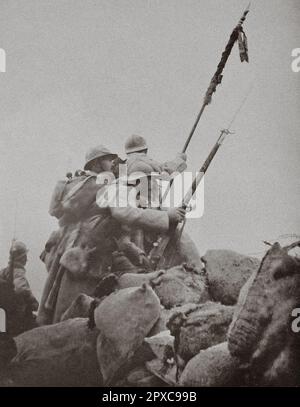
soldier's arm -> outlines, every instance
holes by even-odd
[[[100,191],[97,197],[97,205],[101,208],[105,208],[109,209],[111,216],[121,224],[136,228],[141,228],[147,230],[159,232],[166,232],[169,228],[169,216],[167,212],[154,209],[144,209],[138,208],[130,204],[130,199],[128,195],[128,190],[127,186],[114,184]]]
[[[112,217],[121,223],[127,225],[131,227],[142,228],[146,230],[160,232],[167,232],[169,228],[169,217],[167,211],[161,211],[153,209],[146,209],[136,208],[128,206],[129,207],[111,207],[110,209]]]
[[[162,171],[167,173],[167,174],[171,175],[174,173],[180,173],[184,171],[187,167],[187,166],[186,162],[187,158],[185,153],[178,153],[176,157],[173,160],[163,163],[162,167]]]

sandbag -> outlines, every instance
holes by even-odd
[[[138,348],[140,347],[145,337],[158,319],[160,314],[160,302],[156,295],[149,285],[144,284],[141,288],[127,288],[113,293],[104,299],[100,305],[95,310],[94,317],[96,325],[100,332],[97,342],[97,356],[103,379],[105,385],[111,384],[114,378],[129,362]]]
[[[168,358],[172,358],[174,353],[173,349],[174,343],[174,337],[171,335],[169,330],[164,331],[158,334],[151,337],[148,337],[144,339],[145,344],[147,345],[155,356],[161,360],[167,360]]]
[[[127,375],[116,382],[115,387],[164,387],[165,385],[161,380],[154,375],[149,372],[144,365],[136,367],[129,371]]]
[[[164,272],[163,270],[157,270],[159,271],[155,271],[147,273],[123,273],[118,280],[118,288],[120,289],[132,287],[138,287],[145,283],[146,283],[150,284],[152,280],[153,280],[161,276]]]
[[[208,300],[209,298],[208,290],[205,279],[197,270],[185,264],[173,267],[167,270],[156,280],[152,280],[152,285],[163,306],[168,309],[188,303],[202,303]]]
[[[260,262],[260,260],[256,258],[247,256],[228,250],[208,250],[201,260],[205,263],[205,270],[208,280],[209,292],[213,300],[226,305],[234,305],[237,301],[240,290],[252,273],[258,269]]]
[[[185,312],[180,308],[171,315],[167,325],[175,339],[176,344],[175,349],[176,353],[186,362],[196,355],[202,350],[222,342],[226,340],[227,331],[233,317],[234,310],[234,306],[226,306],[219,303],[208,302],[204,304],[199,304],[195,307]]]
[[[16,356],[17,352],[16,344],[15,343],[14,339],[10,335],[5,332],[0,332],[0,374],[2,371],[2,369],[6,368],[10,361]]]
[[[161,313],[159,318],[149,333],[148,336],[149,337],[156,335],[161,332],[168,330],[167,325],[167,323],[171,314],[171,310],[168,310],[163,307],[161,307]]]
[[[10,335],[5,332],[0,332],[0,387],[9,387],[13,386],[13,382],[10,376],[9,365],[10,361],[14,358],[17,353],[16,345],[14,339]]]
[[[86,274],[86,278],[74,278],[71,272],[65,271],[63,274],[61,281],[54,312],[53,321],[55,323],[60,322],[62,316],[71,305],[74,300],[81,294],[85,294],[89,296],[92,296],[99,280],[99,277],[92,275],[91,269],[89,269]]]
[[[202,351],[188,362],[179,380],[180,385],[185,387],[214,387],[235,386],[242,385],[243,379],[242,375],[238,367],[239,365],[237,359],[233,358],[230,354],[227,347],[227,342],[219,344]]]
[[[171,363],[167,363],[167,361],[164,361],[158,358],[156,358],[152,360],[145,363],[146,367],[149,372],[150,372],[158,378],[167,385],[173,387],[178,385],[177,382],[177,369],[176,365],[173,360]]]
[[[83,318],[74,318],[57,324],[36,328],[20,335],[15,338],[18,353],[11,363],[11,375],[13,380],[17,386],[92,386],[101,384],[101,378],[97,361],[96,346],[96,340],[99,333],[98,329],[89,330],[87,326],[87,319]]]
[[[79,294],[77,298],[72,302],[70,306],[63,314],[61,318],[61,322],[68,319],[81,317],[82,318],[88,318],[89,316],[89,311],[91,304],[94,300],[94,298],[89,296],[85,294]]]
[[[149,372],[145,367],[138,367],[134,369],[128,374],[128,375],[126,379],[129,386],[136,387],[161,387],[165,384],[154,375]]]

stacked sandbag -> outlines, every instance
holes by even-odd
[[[161,332],[168,330],[167,325],[169,319],[172,313],[172,310],[168,310],[161,306],[161,313],[159,318],[151,330],[148,335],[148,337],[154,336],[160,333]]]
[[[241,289],[252,273],[258,269],[260,262],[257,258],[247,256],[228,250],[210,250],[201,258],[205,266],[204,270],[208,280],[209,292],[213,300],[226,305],[232,305],[236,303]]]
[[[152,360],[145,363],[147,370],[153,374],[162,381],[166,385],[176,385],[176,370],[177,372],[174,356],[174,337],[171,335],[169,330],[167,330],[150,337],[145,338],[144,342],[146,349],[149,348],[152,352],[154,356]]]
[[[167,325],[175,339],[175,353],[186,362],[196,355],[202,350],[225,341],[228,329],[233,317],[234,310],[234,306],[226,306],[219,303],[208,302],[204,304],[191,305],[189,309],[175,309]]]
[[[119,277],[117,285],[117,288],[120,289],[132,287],[138,287],[145,283],[147,283],[151,285],[152,281],[158,278],[165,273],[164,272],[163,270],[156,270],[158,271],[154,271],[146,273],[125,273],[121,276]]]
[[[16,342],[15,344],[14,338],[5,332],[0,332],[0,387],[10,387],[14,384],[10,376],[10,372],[9,365],[11,361],[17,353]]]
[[[227,342],[223,342],[223,343],[213,346],[201,351],[188,362],[180,378],[179,385],[186,387],[219,387],[243,385],[243,375],[239,368],[239,363],[237,359],[233,358],[230,354],[227,346]]]
[[[94,298],[89,296],[85,294],[79,294],[77,298],[72,302],[70,306],[61,317],[61,321],[64,321],[68,319],[81,317],[79,318],[88,318],[89,316],[89,312],[91,304],[94,300]]]
[[[164,360],[172,358],[174,354],[174,337],[171,335],[169,330],[166,330],[155,335],[144,339],[145,344],[150,348],[155,357],[156,357],[161,360]]]
[[[252,277],[248,281],[241,291],[237,307],[228,335],[228,347],[232,356],[237,357],[242,364],[247,367],[248,378],[250,385],[267,386],[299,386],[300,382],[300,338],[297,332],[297,323],[293,324],[292,316],[296,317],[299,305],[300,283],[300,263],[298,258],[288,254],[288,247],[282,248],[278,243],[274,243],[263,258],[258,272]]]
[[[165,383],[158,378],[158,377],[151,373],[149,371],[143,364],[134,368],[123,378],[116,382],[115,386],[118,387],[164,387]]]
[[[87,319],[83,318],[75,318],[52,325],[35,328],[20,335],[15,338],[15,342],[17,347],[17,354],[11,363],[11,375],[13,380],[17,386],[93,386],[101,384],[101,376],[97,361],[96,342],[99,332],[96,328],[92,331],[87,328]]]
[[[205,278],[197,269],[184,264],[182,265],[173,267],[164,271],[164,273],[156,279],[152,281],[152,285],[162,304],[166,309],[170,309],[174,307],[189,303],[201,303],[206,302],[209,298],[208,289]]]
[[[122,377],[132,362],[136,351],[141,347],[144,339],[159,318],[161,310],[159,299],[149,285],[144,284],[140,287],[126,288],[113,293],[106,297],[95,310],[94,315],[95,323],[100,332],[97,341],[97,355],[104,385],[109,385],[114,384],[117,378]]]

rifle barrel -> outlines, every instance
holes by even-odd
[[[217,141],[210,152],[204,163],[195,177],[189,190],[182,201],[181,207],[187,207],[189,204],[195,192],[208,168],[217,152],[223,142],[225,137],[229,132],[228,130],[223,129]]]

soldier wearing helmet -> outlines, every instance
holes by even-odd
[[[144,153],[146,154],[148,150],[147,142],[146,141],[142,136],[138,135],[130,135],[132,136],[128,137],[125,143],[125,150],[126,154],[139,153]]]
[[[64,255],[68,250],[76,249],[79,257],[84,260],[81,265],[88,264],[84,257],[90,252],[88,248],[92,249],[90,241],[91,231],[97,223],[101,223],[103,212],[96,204],[96,193],[114,178],[112,171],[113,160],[117,158],[117,154],[113,153],[106,146],[99,145],[89,149],[85,156],[84,170],[77,170],[74,176],[69,175],[65,180],[59,181],[52,197],[49,213],[59,219],[60,230],[51,236],[46,244],[42,255],[48,270],[48,277],[43,292],[37,321],[40,325],[58,322],[62,315],[79,293],[92,294],[97,283],[98,274],[92,276],[88,269],[78,271],[77,278],[61,259],[70,257]],[[98,262],[95,260],[95,267],[101,275],[101,263],[104,256]],[[85,253],[80,251],[87,247]]]
[[[176,172],[183,172],[186,168],[186,154],[182,153],[177,154],[174,160],[169,161],[162,164],[159,163],[148,156],[148,146],[146,140],[142,136],[138,135],[130,135],[125,142],[125,150],[127,157],[127,161],[128,171],[131,172],[131,166],[137,161],[141,161],[148,164],[152,166],[154,170],[161,173],[166,177],[171,175]]]
[[[34,322],[33,318],[32,311],[37,311],[39,304],[32,292],[28,281],[26,277],[26,271],[25,267],[27,262],[27,256],[28,250],[25,244],[20,241],[13,241],[10,251],[10,254],[8,266],[0,271],[0,279],[2,284],[6,284],[11,294],[7,296],[11,298],[11,304],[8,300],[8,311],[11,311],[11,315],[8,318],[10,323],[14,319],[14,323],[10,327],[10,333],[15,335],[33,327]]]
[[[142,171],[147,172],[146,168],[152,168],[152,171],[160,173],[161,178],[169,181],[174,176],[186,169],[186,154],[182,153],[177,154],[177,157],[173,160],[160,164],[147,156],[148,148],[146,141],[142,136],[132,135],[125,141],[125,151],[127,155],[127,166],[128,174],[134,173],[138,167],[143,168]],[[201,269],[201,262],[199,254],[195,244],[185,231],[181,236],[180,240],[177,244],[177,259],[171,260],[173,263],[169,261],[169,264],[176,265],[176,263],[181,261],[190,262],[194,264],[196,268]],[[148,197],[151,196],[151,203],[156,202],[161,202],[160,190],[157,185],[157,177],[154,176],[154,182],[148,183]],[[143,234],[145,238],[143,246],[144,247],[147,241],[152,244],[155,243],[154,235]],[[174,216],[176,217],[175,211],[180,211],[180,208],[172,208],[168,210],[170,214],[174,211]],[[177,215],[180,220],[184,217],[184,213]],[[130,174],[128,178],[133,177]],[[159,205],[157,205],[157,209],[159,209]],[[139,232],[139,236],[141,236],[141,232]],[[141,237],[138,241],[142,241]]]
[[[159,197],[159,190],[156,180],[162,175],[156,171],[158,167],[150,165],[151,161],[139,160],[134,160],[128,169],[127,176],[119,178],[116,182],[109,185],[97,194],[97,204],[102,208],[108,208],[112,218],[118,221],[120,225],[118,240],[118,249],[125,254],[132,263],[136,266],[150,267],[147,256],[153,242],[159,233],[166,233],[175,224],[182,221],[185,215],[185,210],[182,208],[170,208],[167,210],[160,210]]]
[[[31,304],[32,310],[36,311],[38,307],[38,303],[31,291],[30,286],[25,276],[26,272],[25,265],[26,267],[28,249],[24,243],[20,241],[14,241],[10,250],[10,261],[12,264],[4,269],[0,271],[0,277],[8,282],[10,281],[13,285],[15,293],[19,296],[22,296],[27,302]]]
[[[88,170],[98,174],[104,171],[111,171],[114,159],[117,158],[117,154],[113,153],[104,146],[99,144],[98,146],[90,148],[86,154],[86,161],[84,166],[84,170]]]

